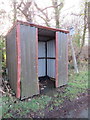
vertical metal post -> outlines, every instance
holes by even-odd
[[[72,37],[71,35],[70,42],[71,46],[72,54],[74,65],[74,66],[76,73],[79,73],[78,69],[77,64],[75,53],[75,52],[72,41]]]
[[[58,32],[56,32],[55,41],[55,58],[56,56],[55,63],[55,69],[56,73],[55,71],[56,76],[55,74],[56,82],[56,89],[58,86]]]
[[[36,28],[36,71],[37,77],[36,75],[37,82],[38,90],[39,92],[39,86],[38,73],[38,28]]]
[[[19,98],[20,98],[20,94],[21,96],[20,91],[21,93],[20,87],[21,73],[21,55],[20,42],[20,24],[17,24],[16,33],[16,38],[17,52],[17,88],[16,97]]]
[[[45,58],[46,70],[46,77],[47,75],[47,42],[45,42]]]

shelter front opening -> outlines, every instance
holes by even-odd
[[[55,87],[55,59],[56,61],[55,52],[55,33],[57,32],[44,29],[40,29],[39,27],[38,32],[38,70],[39,86],[40,90],[43,89],[45,88],[43,87],[50,87],[48,88]]]

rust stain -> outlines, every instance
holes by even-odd
[[[38,90],[39,92],[39,88],[38,75],[38,28],[36,28],[36,73],[37,77],[36,75],[37,80]]]
[[[20,24],[17,24],[16,34],[16,38],[17,52],[17,88],[16,97],[19,98],[20,98],[20,86],[21,72],[21,55],[20,42]]]
[[[56,43],[56,59],[55,63],[56,73],[56,87],[58,87],[58,33],[56,31],[56,41],[55,39]]]
[[[67,76],[67,80],[68,78],[68,40],[67,38],[66,47],[66,66]]]

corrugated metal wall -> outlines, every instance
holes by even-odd
[[[26,98],[37,94],[39,93],[38,85],[38,81],[37,76],[38,78],[36,71],[36,28],[34,27],[32,27],[24,25],[20,25],[20,30],[21,46],[21,96],[22,98]]]
[[[47,42],[47,57],[55,57],[55,40],[51,40]]]
[[[48,56],[47,63],[47,75],[50,77],[55,78],[55,40],[51,40],[47,42],[47,58]]]
[[[15,92],[16,94],[17,87],[16,82],[17,84],[17,57],[16,42],[16,28],[13,28],[11,32],[9,32],[6,38],[6,47],[7,51],[6,49],[7,60],[6,58],[7,62],[5,63],[7,63],[8,75],[11,87]]]
[[[40,77],[41,76],[45,76],[46,67],[45,63],[46,65],[45,58],[45,42],[38,42],[38,76]]]
[[[38,72],[39,70],[38,74],[39,78],[41,76],[46,76],[46,68],[47,70],[47,75],[50,77],[55,78],[55,40],[51,40],[47,42],[47,68],[46,65],[46,56],[44,55],[46,55],[45,51],[46,53],[45,42],[39,42],[38,45],[38,58],[39,56],[38,63]]]
[[[67,49],[68,45],[67,40],[67,34],[59,32],[57,32],[58,34],[57,33],[58,37],[57,35],[58,39],[58,42],[57,40],[58,44],[58,87],[61,86],[65,85],[66,83],[67,85],[68,75],[68,62],[67,57],[68,53]]]
[[[45,57],[45,42],[38,42],[38,57]]]
[[[46,76],[45,75],[46,68],[45,59],[39,59],[38,62],[38,77],[42,76]]]
[[[53,59],[48,59],[47,62],[47,75],[50,77],[55,78],[55,60]]]

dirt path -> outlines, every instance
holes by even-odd
[[[73,101],[74,102],[68,101],[64,102],[62,106],[58,107],[60,108],[56,110],[51,111],[53,112],[49,112],[47,113],[46,111],[45,116],[47,118],[88,118],[88,96],[89,95],[85,94],[81,96]]]

